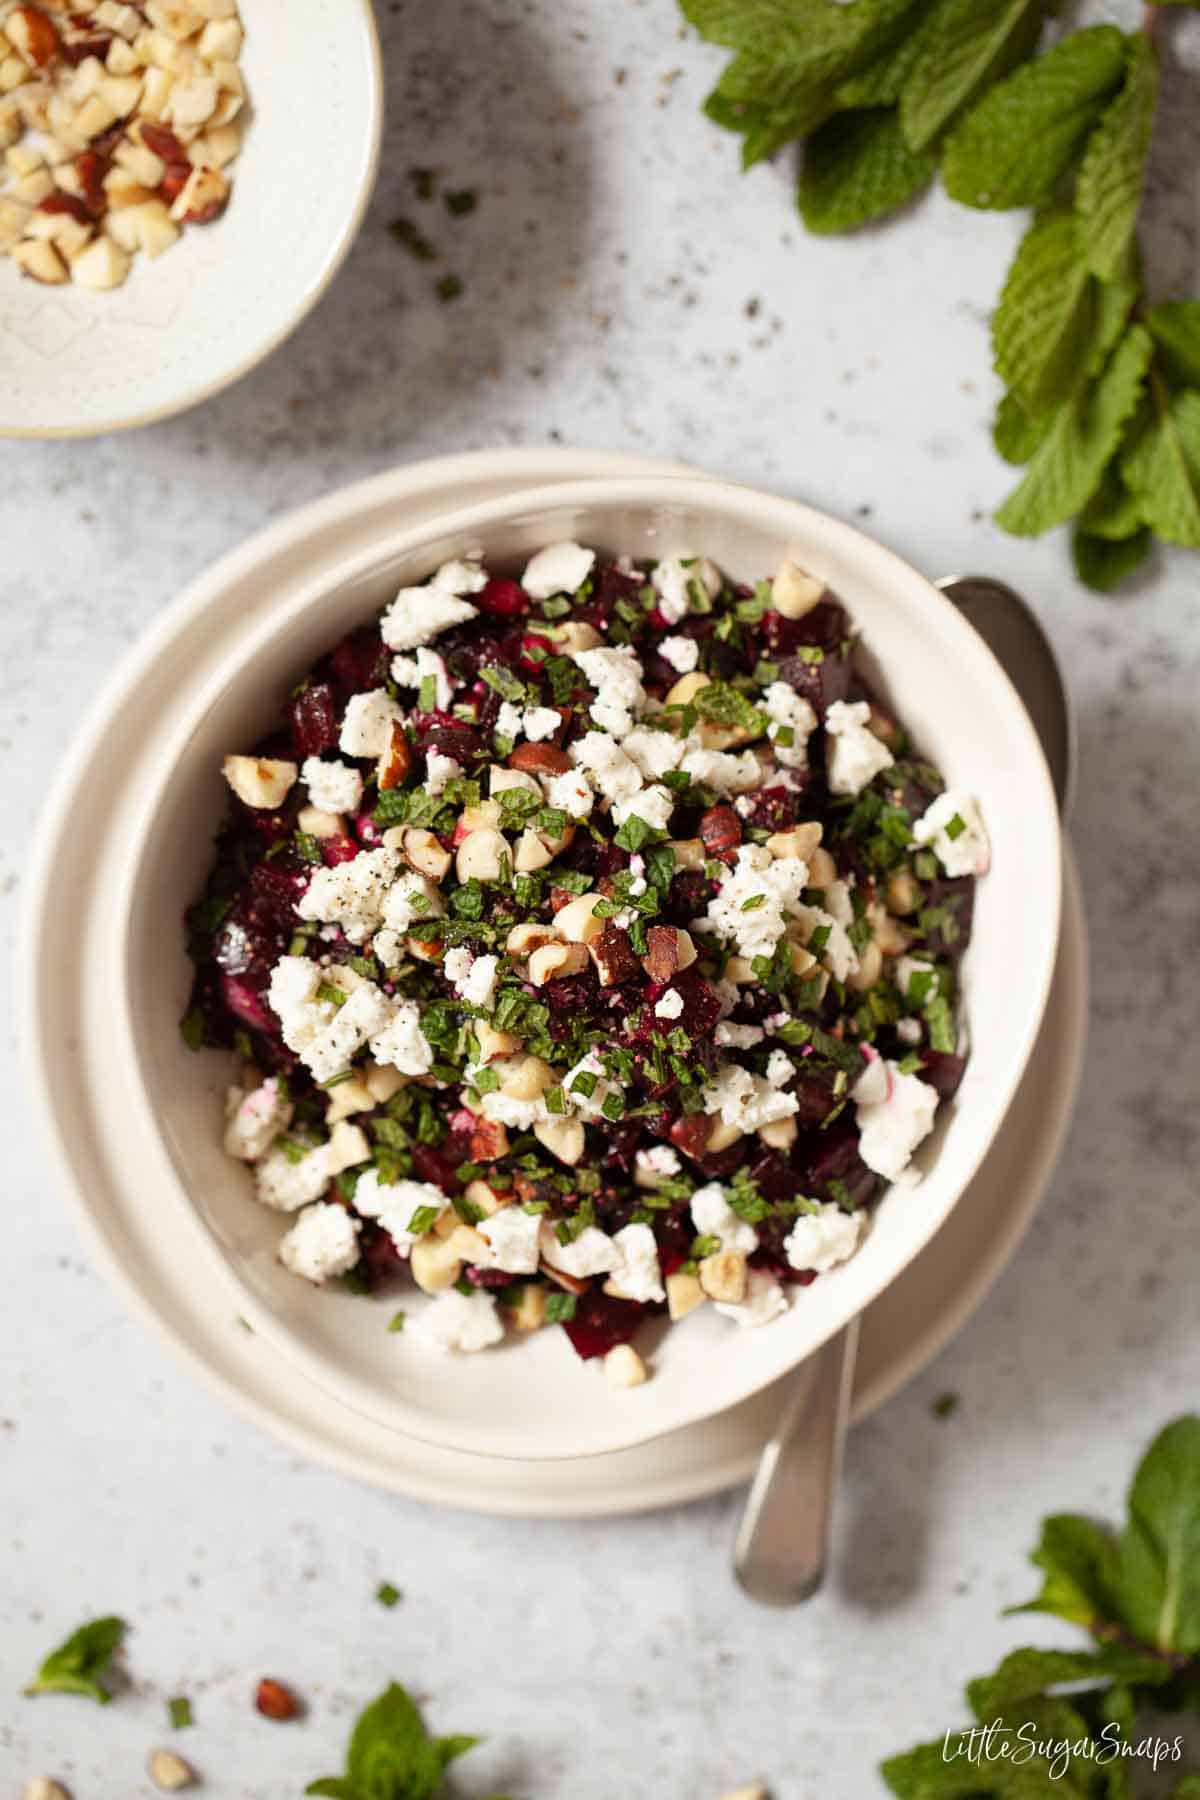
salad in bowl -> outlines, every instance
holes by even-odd
[[[619,557],[568,539],[546,544],[515,566],[464,548],[323,653],[285,698],[274,728],[223,757],[230,804],[204,890],[186,916],[196,981],[182,1026],[188,1043],[236,1053],[223,1136],[229,1156],[251,1167],[256,1201],[280,1215],[279,1261],[297,1278],[391,1298],[393,1324],[434,1352],[472,1352],[556,1326],[621,1389],[647,1380],[649,1324],[718,1314],[728,1328],[770,1326],[860,1249],[883,1191],[920,1179],[914,1157],[965,1074],[967,1051],[959,975],[991,846],[977,793],[947,784],[857,656],[855,619],[825,582],[788,557],[750,584],[701,553]]]

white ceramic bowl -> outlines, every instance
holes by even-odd
[[[882,1290],[936,1231],[988,1149],[1029,1055],[1045,1002],[1057,944],[1061,871],[1058,814],[1041,750],[1014,690],[976,634],[921,575],[853,529],[796,504],[720,483],[664,478],[583,481],[467,508],[342,562],[336,578],[292,585],[283,599],[262,604],[157,729],[153,773],[140,782],[120,820],[122,878],[111,897],[112,940],[95,1006],[111,1031],[111,1054],[131,1103],[125,1129],[129,1173],[181,1257],[219,1267],[230,1304],[313,1384],[357,1412],[427,1442],[479,1453],[531,1459],[592,1455],[638,1443],[739,1402],[801,1360]],[[961,1091],[919,1156],[924,1183],[887,1194],[857,1258],[801,1292],[789,1314],[766,1329],[740,1332],[703,1311],[667,1333],[653,1352],[654,1378],[636,1393],[609,1391],[596,1365],[580,1364],[558,1331],[477,1357],[437,1359],[413,1337],[384,1330],[395,1300],[377,1303],[307,1288],[274,1260],[281,1222],[252,1201],[249,1177],[222,1155],[219,1098],[229,1070],[220,1055],[188,1053],[177,1031],[190,977],[177,922],[201,883],[225,800],[218,767],[224,753],[252,741],[272,720],[282,696],[322,649],[448,555],[479,543],[493,563],[518,562],[540,544],[567,536],[635,556],[698,548],[742,579],[756,579],[788,553],[830,582],[863,632],[866,655],[918,742],[950,779],[979,795],[993,841],[993,871],[981,885],[964,982],[974,1050]]]
[[[9,258],[0,259],[0,345],[6,374],[0,393],[0,434],[31,437],[90,435],[153,422],[196,404],[241,377],[283,342],[324,293],[354,240],[373,186],[383,120],[382,70],[370,0],[239,0],[247,35],[242,64],[253,112],[235,169],[233,198],[225,215],[211,226],[189,228],[175,247],[154,262],[140,255],[125,286],[111,293],[45,287],[23,277]]]

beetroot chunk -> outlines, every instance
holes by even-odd
[[[580,1358],[586,1360],[606,1355],[609,1350],[630,1340],[634,1335],[646,1311],[644,1304],[612,1297],[597,1289],[591,1289],[578,1299],[574,1318],[563,1323],[563,1328]]]
[[[338,740],[337,707],[333,689],[328,683],[310,683],[289,702],[288,711],[290,729],[297,758],[302,760],[336,747]]]

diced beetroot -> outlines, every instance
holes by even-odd
[[[555,653],[555,646],[550,639],[535,633],[527,633],[522,636],[520,643],[519,666],[524,673],[531,676],[537,676],[541,671],[544,660]]]
[[[405,1260],[390,1235],[380,1227],[369,1225],[364,1227],[361,1239],[363,1262],[369,1285],[374,1288],[393,1278],[404,1268]]]
[[[720,1016],[721,1010],[720,1001],[713,987],[692,967],[676,973],[671,985],[683,997],[683,1011],[674,1023],[695,1038],[707,1036],[712,1032]]]
[[[815,1149],[808,1157],[801,1178],[801,1192],[825,1200],[840,1198],[840,1193],[831,1192],[830,1183],[837,1182],[842,1184],[854,1205],[865,1205],[876,1195],[880,1179],[862,1160],[858,1151],[858,1133],[854,1125],[838,1123],[819,1140]]]
[[[471,596],[471,601],[480,611],[493,617],[510,618],[522,617],[529,611],[530,599],[518,582],[501,578],[492,578],[479,593]]]
[[[682,1264],[690,1258],[692,1243],[695,1233],[689,1218],[679,1212],[665,1215],[656,1215],[654,1225],[662,1274],[666,1277],[677,1271]]]
[[[433,1184],[448,1193],[457,1191],[461,1184],[458,1177],[456,1161],[452,1160],[441,1150],[429,1145],[417,1143],[412,1146],[414,1173],[418,1179]],[[474,1123],[473,1115],[468,1115],[472,1120],[472,1128]]]
[[[272,919],[292,929],[296,921],[295,907],[311,880],[312,871],[309,865],[298,863],[286,855],[258,863],[251,872],[249,887],[255,912],[268,914]]]
[[[235,809],[242,811],[244,818],[263,843],[269,846],[290,836],[293,828],[292,822],[285,813],[258,808],[243,808],[241,801],[234,801]]]
[[[829,707],[838,701],[845,700],[849,692],[852,675],[849,659],[835,651],[824,654],[819,662],[808,662],[797,656],[784,657],[779,663],[779,677],[811,704],[819,719],[823,721]]]
[[[279,1024],[260,991],[238,976],[226,974],[221,976],[220,989],[223,1004],[240,1022],[255,1031],[270,1035],[278,1034]]]
[[[793,777],[800,785],[801,793],[780,787],[772,787],[761,790],[753,796],[753,807],[745,821],[748,826],[773,833],[787,830],[796,823],[803,789],[808,786],[811,778],[810,770],[795,771]]]
[[[712,858],[732,862],[743,837],[741,820],[733,807],[726,803],[708,808],[701,816],[698,827],[698,834],[707,855]]]
[[[498,1290],[509,1286],[513,1278],[507,1271],[485,1268],[475,1265],[468,1265],[464,1271],[466,1279],[477,1288]]]
[[[774,1202],[794,1199],[802,1191],[799,1174],[786,1157],[774,1151],[765,1151],[754,1158],[750,1165],[750,1175],[765,1199]]]
[[[951,1099],[961,1084],[966,1068],[966,1058],[958,1055],[923,1049],[919,1052],[923,1066],[919,1072],[920,1078],[934,1088],[943,1100]]]
[[[325,682],[314,682],[307,685],[289,701],[288,716],[296,757],[302,760],[336,747],[338,740],[338,707],[332,686]]]
[[[800,1129],[819,1126],[836,1104],[834,1071],[816,1070],[811,1074],[802,1074],[795,1078],[788,1090],[797,1097],[798,1108],[795,1118]]]
[[[563,1328],[580,1358],[586,1360],[602,1356],[617,1345],[628,1342],[635,1334],[647,1309],[644,1305],[606,1295],[598,1288],[593,1288],[578,1298],[574,1319],[564,1322]]]
[[[439,712],[422,716],[417,723],[414,741],[416,750],[426,754],[432,749],[466,766],[483,754],[486,748],[482,735],[472,727],[454,718],[451,714]]]
[[[377,825],[373,813],[361,812],[354,818],[354,831],[359,843],[369,850],[381,846],[384,831],[389,827]]]
[[[344,694],[369,690],[381,685],[388,675],[389,654],[376,629],[364,627],[356,630],[343,639],[331,653],[330,660],[336,681]]]
[[[790,619],[774,611],[765,612],[761,626],[762,636],[768,656],[776,660],[791,656],[802,646],[814,646],[833,651],[849,636],[849,621],[842,605],[830,596],[822,600],[800,619]]]
[[[953,879],[939,878],[928,884],[925,891],[924,910],[935,912],[943,908],[947,909],[945,918],[940,920],[925,934],[920,947],[934,956],[956,961],[963,956],[971,941],[975,895],[975,879],[969,876]]]
[[[715,891],[715,886],[701,871],[680,871],[673,876],[662,915],[665,921],[685,928],[693,918],[703,917],[707,905]]]
[[[325,866],[334,866],[354,859],[360,852],[362,845],[349,837],[340,836],[320,840],[321,855]]]

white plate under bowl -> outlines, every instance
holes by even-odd
[[[458,1440],[497,1454],[515,1441],[504,1420],[479,1443],[475,1408],[560,1410],[568,1393],[588,1426],[609,1396],[593,1371],[581,1368],[556,1333],[520,1350],[448,1365],[406,1362],[416,1347],[384,1334],[382,1309],[338,1295],[316,1295],[281,1277],[278,1289],[262,1213],[242,1197],[224,1162],[213,1162],[208,1196],[240,1257],[237,1276],[183,1196],[176,1173],[148,1119],[138,1060],[114,1045],[114,970],[119,973],[127,925],[125,872],[132,828],[145,823],[146,797],[167,745],[201,696],[204,716],[232,640],[258,627],[282,595],[333,587],[352,547],[374,564],[401,524],[491,482],[512,487],[535,474],[536,457],[502,454],[490,459],[460,459],[363,484],[273,528],[205,576],[140,645],[71,758],[59,795],[69,796],[79,766],[102,754],[106,767],[126,771],[84,833],[67,797],[52,805],[37,861],[25,947],[27,1036],[40,1101],[105,1260],[159,1326],[195,1342],[196,1322],[182,1326],[177,1300],[163,1294],[163,1268],[182,1268],[216,1328],[240,1311],[256,1324],[255,1356],[279,1357],[291,1371],[297,1399],[315,1379],[326,1414],[332,1401],[388,1432],[447,1439],[441,1398],[450,1369],[466,1377],[450,1427]],[[669,1334],[656,1379],[632,1398],[651,1397],[668,1376],[675,1392],[650,1420],[611,1412],[582,1437],[593,1445],[626,1444],[722,1406],[778,1375],[897,1272],[886,1260],[816,1326],[798,1309],[770,1331],[687,1343],[687,1329]],[[178,1052],[173,1028],[180,988],[160,995],[152,983],[146,1001],[163,1012],[163,1034],[152,1029],[152,1053],[165,1059],[171,1132],[186,1157],[209,1153],[213,1111],[200,1095],[199,1062]],[[78,963],[42,953],[40,897],[50,870],[78,896],[83,922]],[[896,1224],[900,1262],[914,1252],[948,1211],[960,1176],[949,1176],[941,1203]],[[962,1108],[934,1154],[941,1171],[953,1147],[959,1169],[970,1167],[980,1141],[952,1146]],[[177,876],[186,884],[204,864],[207,818],[198,817],[184,851],[194,868]],[[613,459],[548,454],[552,471],[568,477],[584,466],[611,468]],[[854,1277],[861,1260],[805,1293],[805,1301]],[[728,1371],[747,1346],[769,1346],[759,1361]],[[914,1205],[937,1191],[933,1174],[923,1189],[891,1197]],[[205,1058],[212,1097],[223,1075],[218,1058]],[[168,962],[174,913],[157,919]],[[820,545],[808,557],[838,580]],[[533,1455],[560,1447],[561,1440],[534,1444]],[[839,581],[854,611],[856,584]],[[528,1435],[517,1439],[516,1455],[531,1454]],[[170,1090],[191,1096],[181,1115]],[[821,521],[836,540],[846,528]],[[1055,864],[1058,843],[1043,850]]]
[[[89,435],[150,423],[194,405],[242,376],[285,340],[324,293],[354,240],[373,186],[383,121],[383,70],[370,0],[238,0],[247,32],[242,62],[251,108],[242,151],[233,169],[233,196],[226,214],[211,226],[187,228],[176,246],[155,261],[139,255],[123,288],[109,293],[44,286],[22,276],[10,259],[0,259],[0,344],[5,368],[0,397],[0,435],[34,437]]]

